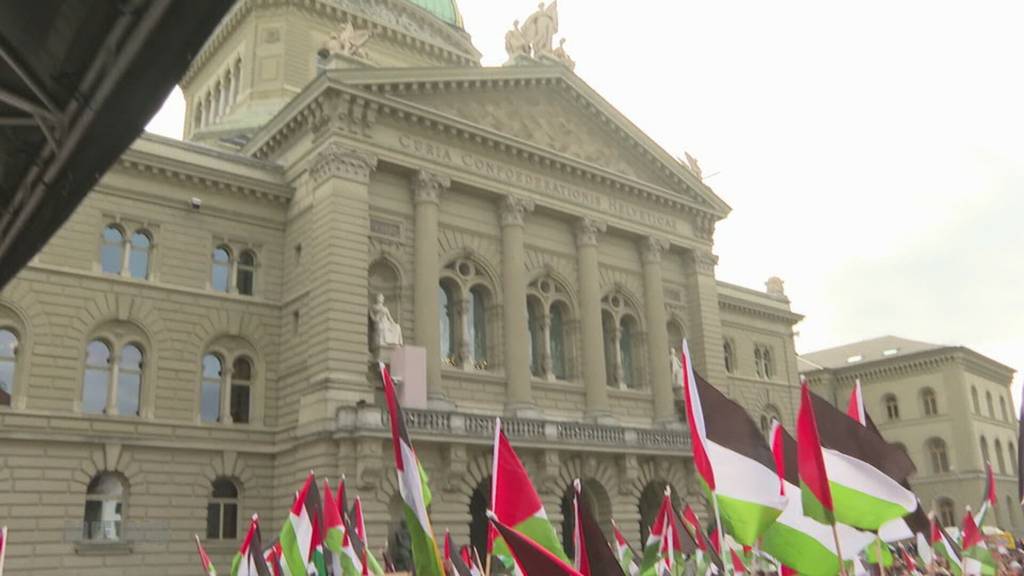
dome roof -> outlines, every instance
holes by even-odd
[[[457,6],[456,0],[407,0],[422,8],[444,22],[461,29],[463,28],[463,23],[462,16]]]

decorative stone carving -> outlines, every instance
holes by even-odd
[[[404,344],[401,326],[394,320],[389,310],[384,303],[385,299],[384,294],[378,294],[375,303],[369,310],[369,317],[373,323],[374,333],[374,344],[377,349],[386,348],[393,348]]]
[[[535,204],[532,199],[511,195],[507,195],[502,202],[501,209],[501,221],[503,226],[514,225],[522,226],[524,223],[524,218],[525,214],[534,210]]]
[[[505,38],[505,48],[509,58],[508,63],[513,63],[518,59],[530,57],[531,48],[528,41],[519,27],[519,20],[515,20],[513,24],[513,29],[507,32]]]
[[[624,454],[618,459],[619,485],[619,490],[620,494],[631,494],[633,488],[633,484],[639,479],[640,473],[640,468],[637,456],[632,454]]]
[[[553,56],[559,61],[571,70],[574,70],[575,66],[575,61],[569,56],[564,48],[565,38],[559,40],[559,46],[554,49]]]
[[[703,181],[702,171],[699,165],[698,159],[686,151],[684,153],[689,170],[700,180]]]
[[[597,235],[606,231],[607,226],[605,222],[592,219],[588,217],[584,217],[579,220],[576,227],[576,238],[578,246],[597,245]]]
[[[372,30],[357,30],[350,21],[343,26],[339,32],[332,32],[317,54],[324,58],[337,55],[366,59],[367,55],[363,48],[372,36]]]
[[[682,388],[683,384],[683,368],[679,353],[675,347],[671,347],[669,353],[669,360],[671,369],[672,387],[673,389]]]
[[[417,173],[416,179],[413,184],[414,192],[414,201],[417,203],[426,202],[438,204],[440,199],[440,193],[449,188],[451,183],[449,177],[422,170]]]
[[[452,443],[447,446],[445,457],[447,468],[444,486],[445,490],[451,492],[458,491],[462,483],[461,482],[468,474],[468,468],[469,460],[465,444]]]
[[[669,245],[668,241],[658,237],[653,236],[649,236],[642,241],[641,251],[644,263],[656,263],[661,262],[663,252],[668,249]]]
[[[698,250],[693,252],[694,263],[697,270],[702,273],[713,273],[714,269],[718,262],[718,256],[714,254],[709,250]]]
[[[359,439],[356,446],[356,485],[360,490],[375,490],[383,479],[383,471],[381,465],[383,454],[381,441],[376,439]]]
[[[765,283],[766,289],[766,293],[770,296],[778,298],[785,298],[786,296],[784,289],[784,282],[781,278],[774,276],[768,279]]]
[[[545,7],[543,2],[539,3],[537,11],[530,15],[525,22],[522,29],[523,35],[528,43],[534,57],[538,59],[541,55],[552,55],[552,40],[558,29],[557,0]]]
[[[557,490],[556,486],[559,480],[559,475],[561,464],[559,452],[556,450],[545,450],[542,455],[540,481],[541,492],[546,493],[551,493]]]
[[[336,142],[332,142],[317,152],[309,169],[309,173],[314,185],[318,185],[328,178],[343,178],[367,183],[371,172],[377,167],[377,158],[364,152],[348,148]]]

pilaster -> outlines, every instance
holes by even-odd
[[[309,273],[308,321],[308,361],[311,384],[301,399],[299,425],[333,418],[333,410],[338,402],[354,402],[360,399],[372,399],[372,392],[366,385],[366,373],[369,356],[367,345],[367,312],[366,308],[369,216],[368,194],[369,180],[377,162],[375,157],[334,140],[326,140],[313,155],[308,171],[313,206],[309,237],[309,255],[316,265]]]
[[[582,348],[583,379],[585,388],[586,415],[588,419],[597,420],[609,419],[610,415],[604,354],[603,335],[601,316],[601,299],[598,257],[598,235],[606,230],[606,223],[588,218],[583,218],[576,223],[576,234],[580,295],[580,320]]]
[[[687,294],[689,314],[688,341],[695,369],[712,384],[724,388],[727,382],[724,362],[723,341],[717,286],[714,269],[718,259],[709,248],[703,249],[698,248],[690,251],[686,258],[688,283]]]
[[[415,339],[426,351],[428,400],[444,400],[441,384],[441,347],[440,343],[438,291],[439,287],[438,226],[440,197],[443,191],[450,187],[450,179],[444,176],[420,170],[415,176],[412,183],[415,211],[415,243],[414,247],[415,267],[414,296]]]
[[[534,201],[510,195],[505,197],[501,204],[502,246],[502,285],[504,296],[503,316],[506,378],[508,387],[507,392],[506,412],[513,415],[531,411],[534,406],[530,382],[529,351],[530,342],[527,316],[524,312],[526,301],[526,273],[524,250],[524,216],[534,209]]]
[[[642,255],[647,331],[647,348],[649,356],[650,376],[654,404],[653,411],[656,422],[667,424],[675,420],[675,413],[672,388],[667,328],[666,323],[665,302],[661,264],[663,254],[668,248],[668,241],[654,236],[649,236],[641,242],[640,250]],[[678,352],[679,343],[672,343]]]

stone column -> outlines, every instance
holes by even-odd
[[[722,331],[716,280],[714,274],[717,257],[708,249],[697,249],[691,250],[687,273],[688,281],[687,292],[688,314],[690,322],[688,329],[688,341],[695,369],[713,385],[724,388],[727,382],[724,361]]]
[[[601,297],[597,245],[598,234],[606,229],[606,223],[583,217],[577,224],[576,234],[579,274],[582,369],[585,392],[587,418],[595,420],[607,420],[610,416],[604,354],[601,308]]]
[[[426,351],[428,399],[444,398],[441,388],[441,353],[438,296],[439,283],[438,232],[438,221],[440,194],[451,185],[449,178],[420,170],[414,179],[413,188],[415,211],[415,243],[414,247],[415,267],[414,297],[415,339],[417,344],[424,347]]]
[[[222,367],[223,374],[222,381],[222,388],[220,392],[220,415],[219,422],[228,424],[233,423],[230,406],[232,381],[233,377],[233,365],[226,365]],[[229,361],[225,358],[225,362]]]
[[[526,273],[524,251],[524,215],[533,210],[534,204],[532,200],[509,195],[502,201],[501,210],[502,240],[502,274],[505,371],[508,381],[506,413],[513,415],[523,412],[529,412],[533,405],[530,379],[531,375],[529,356],[531,343],[528,326],[528,315],[526,311]]]
[[[675,419],[669,352],[661,261],[663,252],[668,249],[668,243],[662,239],[651,236],[643,241],[641,247],[643,269],[648,345],[650,384],[653,391],[654,413],[655,422],[669,423]],[[679,343],[671,343],[678,351]]]

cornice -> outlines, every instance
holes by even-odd
[[[743,314],[791,324],[795,324],[801,321],[805,316],[794,312],[787,311],[731,296],[720,294],[718,296],[720,310],[729,310]]]
[[[430,130],[441,135],[454,137],[532,164],[554,170],[623,192],[670,209],[676,209],[693,216],[697,237],[710,243],[715,223],[729,212],[714,206],[694,189],[688,188],[689,196],[629,177],[477,125],[389,96],[338,83],[329,73],[321,76],[289,104],[248,143],[243,152],[261,160],[269,159],[285,145],[308,129],[320,133],[328,122],[339,121],[348,133],[370,137],[374,125],[383,117],[402,123]],[[534,79],[527,82],[552,82],[556,79]]]
[[[826,368],[805,372],[808,379],[813,383],[830,381],[842,385],[851,385],[858,379],[867,382],[875,380],[912,375],[935,370],[949,364],[956,364],[965,370],[1009,388],[1014,371],[1007,367],[964,347],[945,347],[932,350],[927,350],[904,356],[861,363],[839,368]]]
[[[117,165],[122,169],[135,171],[147,175],[153,175],[205,188],[218,190],[278,204],[287,204],[292,199],[292,189],[282,182],[270,182],[175,159],[167,156],[130,149],[119,158]]]
[[[187,87],[199,72],[256,7],[278,7],[306,10],[318,17],[342,20],[341,14],[347,15],[356,27],[373,30],[374,34],[386,37],[403,45],[407,48],[459,66],[478,66],[481,55],[467,38],[413,3],[396,0],[240,0],[224,18],[190,65],[180,82],[182,87]]]

